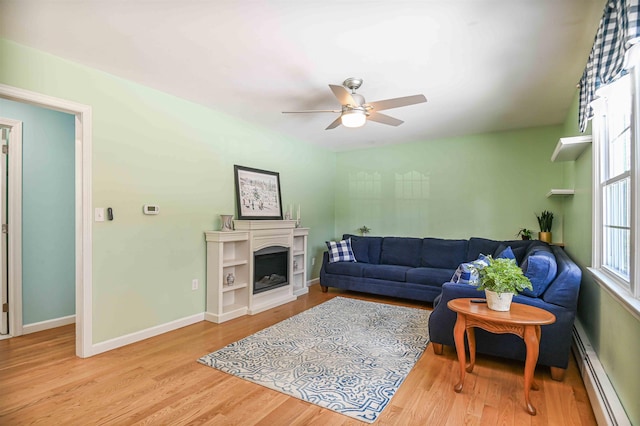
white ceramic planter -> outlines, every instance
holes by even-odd
[[[513,293],[497,293],[489,290],[485,290],[486,297],[488,308],[497,311],[509,311],[513,296]]]

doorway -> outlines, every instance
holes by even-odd
[[[25,103],[74,115],[75,123],[75,268],[76,356],[83,358],[93,356],[92,333],[92,311],[91,296],[92,284],[91,195],[91,129],[91,107],[62,99],[52,97],[45,95],[0,84],[0,97],[18,102]],[[20,335],[22,330],[11,330],[11,313],[9,319],[9,332],[13,331],[12,335]],[[11,273],[20,270],[10,264],[9,269],[9,283],[11,283]],[[8,215],[11,219],[14,204],[10,199]],[[17,220],[10,220],[9,227],[10,236]],[[9,302],[13,294],[20,290],[9,288]],[[9,155],[9,162],[15,156]],[[8,238],[11,246],[12,238]],[[10,246],[9,253],[14,249]],[[11,194],[11,181],[9,190]]]

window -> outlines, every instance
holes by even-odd
[[[640,316],[640,283],[638,279],[637,246],[639,225],[635,205],[639,201],[636,188],[638,188],[638,166],[636,152],[640,135],[640,71],[632,68],[629,73],[597,91],[597,99],[592,104],[595,114],[593,118],[593,186],[594,190],[593,197],[593,271],[598,281],[605,285],[636,314]]]

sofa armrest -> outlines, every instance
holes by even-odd
[[[324,251],[323,254],[323,258],[319,276],[321,285],[324,280],[324,277],[326,273],[326,269],[325,268],[328,263],[329,258],[328,251]]]
[[[576,311],[577,307],[579,291],[581,283],[582,271],[569,257],[562,247],[552,246],[551,248],[557,262],[558,270],[556,277],[540,297],[547,303],[563,307],[571,311]]]

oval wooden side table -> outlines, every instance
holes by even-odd
[[[489,332],[502,334],[507,333],[515,334],[524,340],[526,347],[526,355],[524,371],[524,393],[527,412],[532,415],[536,415],[536,409],[531,403],[529,393],[530,389],[539,390],[533,379],[539,353],[539,344],[542,325],[553,324],[556,320],[555,315],[543,309],[519,303],[512,303],[510,311],[500,312],[489,309],[484,299],[466,298],[450,300],[447,305],[452,310],[458,314],[454,328],[454,339],[460,367],[460,380],[454,387],[455,392],[462,392],[465,371],[472,372],[475,364],[475,326]],[[464,342],[465,331],[468,339],[470,358],[470,364],[466,367],[466,356]]]

